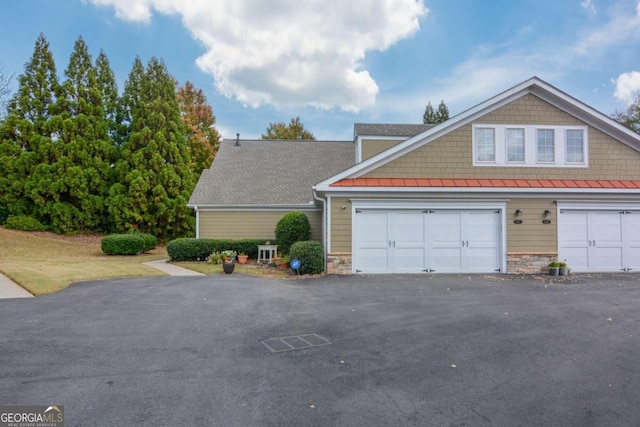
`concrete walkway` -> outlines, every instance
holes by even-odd
[[[160,260],[151,261],[143,263],[143,264],[161,271],[171,276],[200,276],[205,274],[180,267],[173,264],[167,263],[168,259],[162,259]]]
[[[17,298],[22,298],[33,297],[33,295],[23,288],[1,273],[0,274],[0,299]]]

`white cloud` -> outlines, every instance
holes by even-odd
[[[638,93],[640,92],[640,72],[636,71],[633,71],[621,74],[614,81],[616,86],[614,96],[628,105],[636,101]]]
[[[113,6],[117,17],[129,21],[150,22],[153,10],[165,14],[179,14],[194,38],[203,44],[208,51],[196,61],[199,67],[213,76],[218,90],[226,96],[235,98],[242,103],[255,107],[265,104],[278,106],[311,105],[321,109],[338,108],[354,112],[373,106],[379,90],[375,81],[361,65],[367,51],[385,49],[419,30],[419,18],[428,13],[422,0],[363,0],[359,1],[329,0],[216,0],[88,0],[96,5]]]
[[[587,11],[587,12],[593,14],[594,16],[597,12],[595,5],[594,5],[592,0],[583,0],[585,1],[581,2],[580,6]]]

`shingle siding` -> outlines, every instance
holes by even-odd
[[[614,180],[627,179],[638,179],[640,175],[640,153],[592,127],[588,127],[589,147],[589,168],[581,168],[472,167],[472,125],[468,124],[397,159],[390,162],[362,177],[387,177],[464,178],[533,179],[610,179]],[[478,119],[475,123],[497,124],[578,125],[583,126],[585,123],[531,94],[529,94]]]

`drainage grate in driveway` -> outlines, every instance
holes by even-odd
[[[267,339],[261,341],[270,351],[274,353],[298,350],[331,344],[331,342],[316,334],[306,334],[304,335],[294,336],[279,338]]]

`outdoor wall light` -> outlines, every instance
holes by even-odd
[[[551,211],[549,210],[545,210],[543,213],[543,217],[546,219],[550,218],[551,214]]]
[[[518,209],[516,209],[515,214],[516,217],[521,217],[523,213],[522,210]]]

